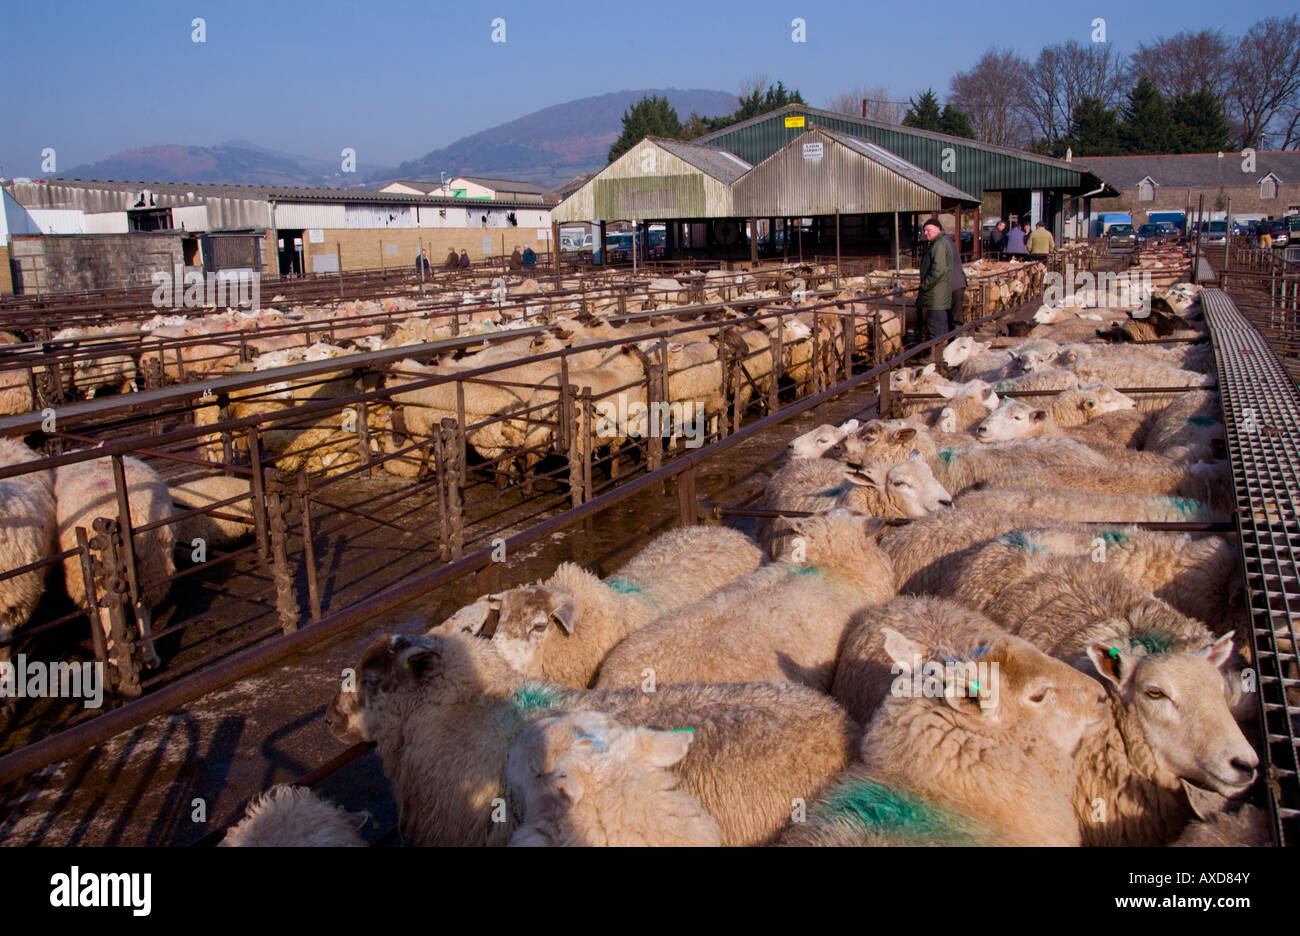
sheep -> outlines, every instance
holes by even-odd
[[[251,495],[251,481],[244,477],[215,473],[206,469],[193,469],[165,478],[173,504],[179,512],[207,508],[233,497],[242,499],[178,521],[175,534],[177,544],[183,548],[190,547],[196,537],[200,539],[209,547],[230,545],[254,531],[253,506]]]
[[[1184,497],[1101,493],[1071,488],[1059,489],[1036,486],[1031,488],[997,487],[965,491],[957,496],[954,505],[963,510],[1008,512],[1028,516],[1065,521],[1130,523],[1147,522],[1216,522],[1225,519],[1222,513],[1199,501]]]
[[[974,435],[983,443],[1033,435],[1060,434],[1061,430],[1082,426],[1102,415],[1133,410],[1137,407],[1134,400],[1103,384],[1087,386],[1081,384],[1056,394],[1043,408],[1036,408],[1017,400],[1007,399],[975,429]]]
[[[791,458],[819,459],[837,445],[850,433],[858,429],[859,423],[857,419],[850,419],[838,426],[824,424],[797,437],[790,442],[787,448],[787,455]]]
[[[856,468],[831,459],[796,459],[788,463],[769,481],[760,504],[763,509],[796,512],[824,512],[839,506],[886,518],[919,517],[952,505],[951,495],[938,483],[917,450],[909,458],[892,466],[878,459]],[[789,536],[790,524],[787,518],[764,518],[756,523],[756,538],[767,556],[776,557]]]
[[[16,369],[0,372],[0,416],[22,414],[30,412],[34,406],[32,391],[31,372],[26,369]]]
[[[693,728],[665,731],[622,725],[601,712],[582,711],[539,720],[526,729],[509,751],[506,768],[508,801],[523,805],[522,823],[510,841],[510,846],[720,846],[721,831],[696,798],[678,787],[679,780],[668,769],[683,759],[695,738]]]
[[[1010,635],[991,634],[990,642],[943,665],[949,650],[883,627],[883,647],[900,677],[867,729],[861,745],[862,763],[851,768],[809,808],[806,822],[793,824],[781,839],[785,845],[1078,845],[1081,834],[1070,804],[1076,773],[1075,755],[1087,734],[1104,723],[1105,696],[1096,681],[1049,657],[1025,641]],[[922,674],[939,685],[910,692]],[[968,681],[981,663],[988,666],[977,685]],[[945,681],[928,675],[936,669],[951,674]]]
[[[466,633],[480,635],[495,611],[497,619],[491,635],[501,657],[522,674],[578,688],[589,686],[607,652],[628,635],[659,617],[690,604],[757,570],[763,554],[746,535],[726,527],[700,525],[672,529],[653,540],[613,576],[604,580],[572,563],[562,563],[546,581],[483,597],[427,632],[431,634]]]
[[[1130,410],[1116,410],[1097,415],[1085,422],[1070,426],[1063,426],[1056,422],[1051,409],[1042,409],[1009,398],[974,428],[973,437],[984,443],[1047,435],[1069,438],[1088,444],[1101,443],[1128,447],[1140,444],[1144,433],[1144,417]],[[1096,405],[1097,397],[1084,394],[1079,402],[1084,406]]]
[[[371,818],[366,812],[350,813],[322,799],[307,788],[278,784],[249,802],[242,820],[230,829],[220,843],[218,847],[363,847],[367,844],[357,831]]]
[[[803,686],[777,684],[658,686],[656,692],[575,690],[527,678],[513,671],[498,655],[494,642],[458,635],[411,638],[395,635],[377,638],[356,668],[356,690],[339,692],[326,714],[336,738],[349,744],[373,739],[393,789],[404,833],[417,845],[507,844],[519,820],[522,803],[504,807],[507,752],[531,722],[543,717],[584,710],[602,712],[628,726],[660,729],[695,728],[695,738],[685,758],[672,768],[683,786],[717,822],[724,846],[772,842],[790,820],[792,800],[814,796],[853,759],[860,728],[832,700]]]
[[[1110,691],[1112,716],[1110,727],[1084,742],[1075,806],[1086,844],[1158,845],[1167,842],[1189,817],[1177,780],[1185,779],[1231,797],[1253,783],[1258,758],[1234,721],[1233,707],[1241,714],[1252,704],[1235,679],[1225,677],[1222,670],[1234,657],[1231,633],[1216,639],[1205,625],[1184,616],[1099,562],[1032,552],[1016,543],[992,542],[963,556],[938,583],[935,593],[983,613],[1014,634],[1083,671],[1096,670]]]
[[[885,632],[891,629],[931,650],[956,659],[970,659],[975,652],[1005,634],[1005,630],[982,614],[933,596],[901,595],[886,603],[865,608],[855,614],[845,636],[830,692],[853,718],[867,725],[890,693],[891,685],[900,670],[890,668],[894,661],[885,648]]]
[[[1234,803],[1223,796],[1182,781],[1189,804],[1196,817],[1170,845],[1174,847],[1266,847],[1273,845],[1273,831],[1267,810],[1245,803]]]
[[[950,369],[956,368],[955,379],[962,382],[978,379],[994,382],[1012,377],[1018,370],[1021,354],[1034,349],[1043,353],[1055,353],[1059,348],[1056,342],[1048,340],[1034,340],[1022,342],[1013,348],[994,349],[988,344],[976,341],[972,336],[963,335],[953,340],[945,349],[943,355],[944,362]]]
[[[1145,444],[1146,449],[1186,462],[1210,461],[1221,457],[1226,450],[1226,436],[1221,399],[1216,391],[1190,391],[1178,395],[1167,407],[1154,416]]]
[[[956,391],[946,391],[940,388],[940,394],[945,395],[952,392],[947,405],[940,407],[932,424],[933,428],[942,433],[952,435],[969,433],[973,427],[999,406],[1000,400],[996,392],[987,384],[982,381],[971,381],[963,386],[967,389]]]
[[[599,671],[596,687],[611,689],[643,685],[648,678],[656,685],[693,682],[740,683],[759,680],[800,682],[822,691],[829,689],[842,636],[854,610],[888,600],[894,594],[894,573],[888,558],[875,543],[882,521],[838,509],[832,513],[791,520],[797,535],[776,561],[699,602],[662,617],[628,637],[608,654]]]
[[[1118,461],[1103,468],[1056,467],[1052,468],[1022,467],[991,476],[980,483],[981,490],[1017,488],[1022,491],[1045,491],[1067,497],[1073,492],[1112,496],[1160,496],[1177,499],[1173,506],[1189,515],[1199,510],[1218,519],[1231,512],[1235,504],[1231,478],[1224,463],[1140,463],[1129,465]],[[1157,507],[1157,512],[1166,513],[1164,507]],[[992,505],[994,501],[980,501]]]
[[[1127,359],[1101,358],[1082,358],[1068,370],[1047,370],[1037,371],[998,384],[995,388],[1002,393],[1018,390],[1063,390],[1075,385],[1081,380],[1090,383],[1103,383],[1113,387],[1202,387],[1215,385],[1216,376],[1181,369],[1162,362],[1134,357]],[[1139,412],[1153,412],[1169,404],[1176,394],[1143,394],[1138,401]]]
[[[102,457],[60,466],[55,472],[54,491],[60,549],[75,551],[64,562],[65,584],[69,597],[78,605],[96,604],[103,596],[88,598],[77,549],[76,528],[81,527],[91,533],[95,517],[118,517],[115,483],[110,458]],[[171,523],[164,524],[134,536],[137,577],[141,590],[139,607],[123,609],[129,617],[133,612],[140,622],[141,654],[146,665],[154,667],[161,663],[152,642],[149,612],[163,601],[170,587],[170,579],[175,571],[174,555],[175,531]],[[166,484],[154,470],[138,459],[125,457],[123,463],[130,523],[133,529],[167,520],[175,513]],[[107,644],[110,654],[114,649],[108,616],[101,609],[98,613],[100,623],[109,639]]]
[[[0,480],[0,571],[10,571],[36,562],[54,554],[57,534],[53,471],[42,468]],[[8,659],[9,647],[15,629],[30,620],[43,595],[47,569],[41,568],[0,581],[0,660]],[[37,461],[41,456],[16,439],[0,438],[0,467],[11,467]]]

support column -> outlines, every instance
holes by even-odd
[[[551,241],[552,265],[553,270],[557,273],[559,272],[560,255],[559,222],[553,221],[551,227]],[[503,254],[504,252],[504,241],[503,243]]]
[[[980,206],[978,204],[973,210],[973,259],[978,261],[982,256],[982,240],[980,236],[981,232]]]
[[[958,263],[962,262],[961,251],[962,213],[960,203],[954,209],[954,226],[955,228],[954,235],[956,247],[956,255]]]
[[[598,235],[599,239],[596,247],[598,248],[600,259],[600,265],[604,266],[608,264],[608,260],[606,246],[606,228],[607,222],[602,220],[599,223]]]
[[[899,212],[895,210],[892,214],[893,218],[893,235],[892,240],[894,269],[896,273],[900,269],[899,254]]]
[[[757,218],[753,217],[748,219],[749,233],[749,247],[751,270],[757,269],[758,263],[758,258],[757,247],[758,239]]]

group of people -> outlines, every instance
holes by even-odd
[[[952,331],[952,313],[960,313],[964,305],[964,295],[967,284],[957,245],[952,235],[944,235],[940,219],[932,217],[924,222],[922,232],[927,243],[919,267],[920,279],[917,298],[915,336],[918,343],[930,341]],[[999,220],[992,239],[992,253],[999,258],[1018,256],[1033,260],[1045,259],[1055,248],[1054,238],[1042,221],[1032,230],[1027,219],[1008,232],[1006,221]],[[937,345],[935,350],[936,360],[942,349]]]
[[[991,238],[991,252],[996,259],[1004,259],[1015,257],[1039,260],[1045,259],[1055,248],[1054,238],[1044,222],[1040,221],[1031,232],[1031,222],[1027,219],[1023,220],[1015,227],[1009,230],[1006,221],[999,219]]]
[[[509,259],[510,270],[523,270],[530,271],[535,269],[537,260],[535,251],[530,247],[521,248],[517,244]],[[454,247],[450,249],[444,264],[445,270],[464,270],[470,268],[471,262],[466,249],[462,248],[458,254]],[[427,249],[422,249],[415,262],[417,272],[430,273],[431,267]]]

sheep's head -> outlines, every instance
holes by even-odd
[[[1062,309],[1048,305],[1043,305],[1033,314],[1032,321],[1038,324],[1053,324],[1062,320],[1064,313]]]
[[[1136,408],[1136,401],[1105,384],[1096,384],[1087,386],[1080,386],[1077,391],[1080,408],[1089,419],[1108,413]]]
[[[1051,415],[1045,410],[1032,407],[1020,401],[1008,398],[975,428],[975,435],[979,442],[988,443],[1008,440],[1028,436],[1043,430]]]
[[[1022,373],[1032,373],[1054,368],[1054,357],[1051,353],[1040,350],[1031,349],[1024,352],[1019,356],[1019,368]]]
[[[892,466],[880,460],[875,460],[864,466],[846,467],[845,476],[850,483],[873,490],[892,505],[901,517],[918,518],[939,510],[952,507],[952,495],[938,482],[927,463],[916,449],[906,459]]]
[[[529,727],[510,750],[507,761],[507,781],[515,811],[522,808],[526,816],[555,804],[575,805],[591,792],[616,787],[630,775],[668,768],[684,759],[694,739],[693,730],[660,730],[622,725],[606,714],[592,711],[581,711],[540,719]],[[670,775],[665,775],[667,789],[675,785]]]
[[[843,441],[846,460],[852,464],[865,464],[875,458],[893,456],[895,460],[900,456],[900,449],[914,443],[918,436],[918,428],[899,420],[871,420],[846,436]]]
[[[950,342],[944,350],[942,355],[945,365],[950,368],[955,368],[970,358],[986,352],[990,346],[986,343],[982,343],[977,341],[969,335],[963,335]]]
[[[1258,756],[1234,720],[1225,696],[1221,670],[1233,655],[1232,634],[1226,634],[1195,652],[1146,652],[1141,646],[1113,647],[1095,642],[1087,647],[1088,659],[1121,704],[1120,725],[1132,747],[1134,731],[1139,731],[1158,767],[1167,773],[1230,797],[1243,791],[1255,781]]]
[[[485,690],[504,667],[492,654],[491,644],[455,636],[431,635],[417,637],[395,634],[377,637],[367,649],[353,673],[345,675],[343,686],[326,711],[326,724],[339,740],[350,743],[374,739],[378,720],[388,713],[402,720],[419,706],[450,704],[471,698]]]
[[[857,420],[851,419],[837,427],[827,424],[822,425],[799,436],[790,442],[786,453],[793,458],[819,458],[836,446],[850,433],[856,430],[859,424]]]
[[[928,647],[887,626],[884,630],[886,654],[894,661],[895,671],[908,677],[895,693],[910,689],[915,668],[921,666],[922,686],[935,691],[925,693],[953,710],[962,727],[985,735],[1016,730],[1023,737],[1046,741],[1065,758],[1074,755],[1083,738],[1100,727],[1106,716],[1106,693],[1098,682],[1065,663],[1051,657],[1021,638],[997,632],[993,629],[984,645],[958,653],[947,647]]]

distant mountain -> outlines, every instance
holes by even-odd
[[[340,161],[321,160],[271,150],[243,140],[234,140],[214,146],[160,145],[122,151],[97,162],[77,166],[60,175],[64,177],[124,181],[184,182],[282,186],[320,186],[344,188],[361,187],[367,177],[393,171],[375,164],[358,163],[356,173],[342,173]]]
[[[622,131],[622,113],[646,95],[666,96],[684,123],[693,110],[706,117],[730,114],[739,102],[734,94],[707,90],[650,89],[619,91],[555,105],[466,137],[397,167],[396,178],[439,180],[439,170],[449,175],[477,175],[503,177],[548,186],[559,184],[582,172],[596,172],[607,164],[608,149]],[[394,175],[375,175],[372,179],[390,179]]]

